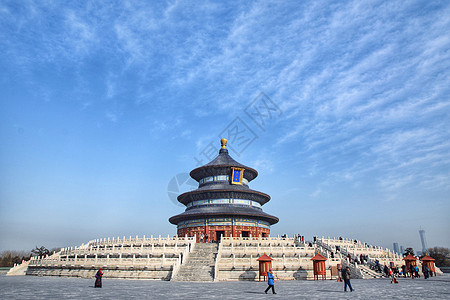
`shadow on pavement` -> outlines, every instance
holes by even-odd
[[[342,293],[342,291],[330,290],[316,290],[319,292],[329,292]]]

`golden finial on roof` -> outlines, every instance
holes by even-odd
[[[223,138],[221,140],[221,147],[222,149],[226,149],[227,139]]]

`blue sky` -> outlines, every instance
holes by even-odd
[[[201,161],[207,163],[212,144],[219,151],[219,137],[228,137],[234,159],[260,171],[250,187],[271,195],[272,199],[263,209],[281,219],[272,229],[272,234],[289,234],[345,236],[388,247],[394,242],[420,250],[419,227],[425,229],[429,246],[450,246],[450,83],[450,1],[240,1],[222,2],[82,1],[64,3],[57,1],[1,1],[0,6],[0,135],[0,249],[30,249],[36,246],[59,247],[79,245],[94,238],[177,233],[167,218],[183,211],[169,196],[189,189],[189,183],[169,185],[175,176],[180,180]]]

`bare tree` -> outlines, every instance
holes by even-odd
[[[435,259],[435,264],[439,267],[450,267],[450,250],[449,248],[439,247],[433,247],[435,248],[431,248],[427,249],[430,256]]]
[[[23,251],[6,250],[0,253],[0,267],[12,267],[16,262],[17,264],[22,262],[22,260],[28,260],[30,257],[29,252]]]
[[[414,252],[413,248],[409,248],[411,247],[407,248],[406,248],[403,255],[406,256],[410,254],[414,256]]]
[[[57,247],[53,248],[49,250],[50,254],[56,253],[60,251],[61,249],[61,247]]]
[[[36,256],[40,256],[38,257],[41,258],[45,256],[50,254],[50,252],[46,247],[42,246],[39,249],[36,245],[36,248],[30,251]]]

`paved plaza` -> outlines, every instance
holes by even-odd
[[[102,290],[93,288],[94,280],[90,279],[57,277],[16,276],[12,277],[0,276],[0,299],[153,299],[293,299],[429,299],[450,299],[450,275],[446,275],[427,280],[421,279],[400,279],[398,284],[390,284],[390,279],[352,280],[352,284],[355,290],[353,293],[343,293],[343,284],[335,281],[276,281],[276,295],[263,293],[267,283],[261,282],[223,282],[209,283],[187,282],[150,281],[138,280],[121,280],[104,278]]]

